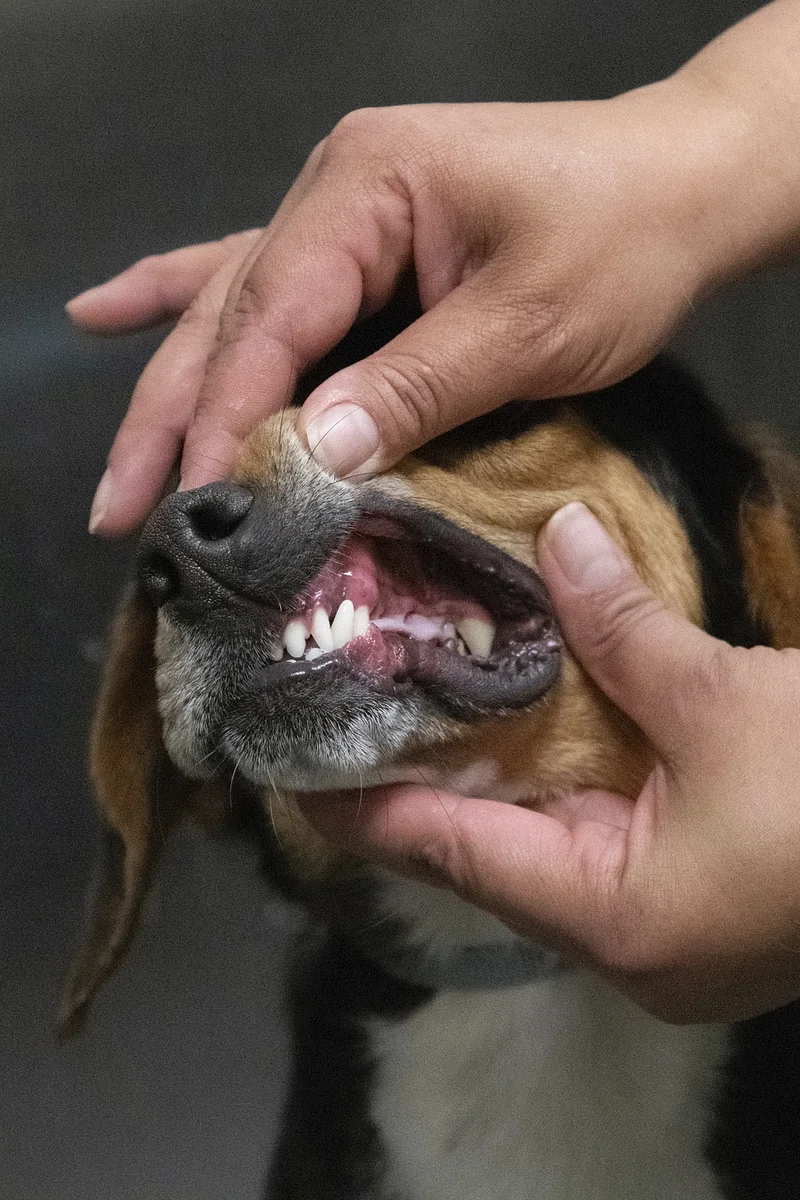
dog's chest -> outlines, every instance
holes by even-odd
[[[550,978],[516,987],[478,992],[442,992],[403,1021],[371,1020],[369,1030],[376,1071],[370,1109],[388,1158],[384,1195],[412,1200],[633,1200],[720,1200],[722,1194],[703,1155],[713,1094],[728,1045],[728,1032],[720,1027],[675,1028],[657,1022],[583,971],[566,971]]]

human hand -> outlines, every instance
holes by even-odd
[[[385,305],[403,271],[414,265],[425,315],[378,353],[328,380],[307,401],[299,429],[314,454],[338,474],[376,472],[443,430],[517,396],[550,396],[599,388],[629,374],[653,355],[700,293],[759,253],[757,228],[778,236],[753,146],[770,160],[770,139],[780,124],[780,104],[769,102],[769,134],[749,128],[735,87],[706,65],[616,99],[588,103],[437,105],[366,111],[347,116],[315,150],[268,228],[146,260],[70,304],[73,320],[87,330],[111,333],[178,317],[178,325],[146,368],[115,442],[93,512],[93,527],[107,535],[131,530],[155,503],[183,444],[182,486],[194,487],[224,475],[234,464],[243,435],[290,398],[299,372],[333,346],[358,316]],[[750,36],[747,71],[760,77]]]
[[[302,798],[304,813],[330,840],[398,871],[455,889],[459,895],[496,914],[518,932],[562,948],[599,971],[655,1015],[674,1021],[736,1020],[800,996],[800,650],[733,649],[665,609],[637,577],[630,563],[586,508],[572,503],[553,517],[539,539],[539,567],[555,603],[569,646],[604,692],[640,726],[652,744],[658,761],[636,800],[600,791],[564,796],[543,811],[405,786],[374,790],[361,797],[308,795]]]

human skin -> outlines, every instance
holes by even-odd
[[[797,248],[800,227],[800,2],[777,0],[721,36],[669,79],[610,100],[579,103],[408,107],[352,113],[319,145],[268,227],[145,260],[68,305],[73,321],[94,333],[114,333],[176,318],[177,324],[141,376],[94,501],[90,529],[109,536],[133,530],[155,504],[180,453],[181,487],[194,487],[226,475],[248,430],[287,401],[303,368],[333,347],[357,317],[381,308],[408,267],[415,268],[425,315],[376,354],[326,381],[304,403],[299,428],[313,455],[336,474],[363,477],[385,468],[441,431],[514,398],[574,394],[608,385],[638,368],[664,344],[688,309],[728,279]],[[796,726],[800,665],[797,652],[728,648],[660,608],[588,513],[568,507],[543,534],[539,560],[572,650],[602,687],[649,735],[660,761],[636,802],[597,793],[564,799],[549,814],[401,788],[374,794],[354,826],[348,798],[307,809],[328,836],[401,869],[435,877],[530,933],[566,945],[657,1014],[675,1020],[736,1019],[800,994],[796,922],[800,893]]]

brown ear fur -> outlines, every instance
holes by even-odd
[[[746,439],[762,463],[768,482],[768,495],[745,501],[740,518],[740,536],[745,567],[745,582],[753,616],[766,626],[777,649],[800,646],[800,462],[771,435],[760,427],[747,432]]]
[[[120,960],[134,931],[156,859],[167,832],[198,787],[183,776],[170,762],[163,747],[154,676],[155,609],[145,596],[135,590],[123,600],[112,628],[91,734],[90,772],[103,822],[103,844],[97,879],[91,894],[86,928],[56,1020],[59,1036],[69,1037],[79,1030],[93,995]]]

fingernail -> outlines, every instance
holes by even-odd
[[[594,592],[610,587],[632,571],[626,557],[590,510],[582,502],[570,502],[553,515],[546,526],[544,534],[548,547],[568,580],[581,591]]]
[[[99,482],[92,504],[90,512],[88,529],[90,534],[95,533],[102,521],[112,500],[114,488],[110,470],[107,469]]]
[[[380,441],[378,429],[372,417],[362,408],[354,404],[345,403],[335,405],[310,421],[306,427],[306,435],[310,452],[318,464],[326,470],[339,477],[344,477],[363,467],[377,451]]]

